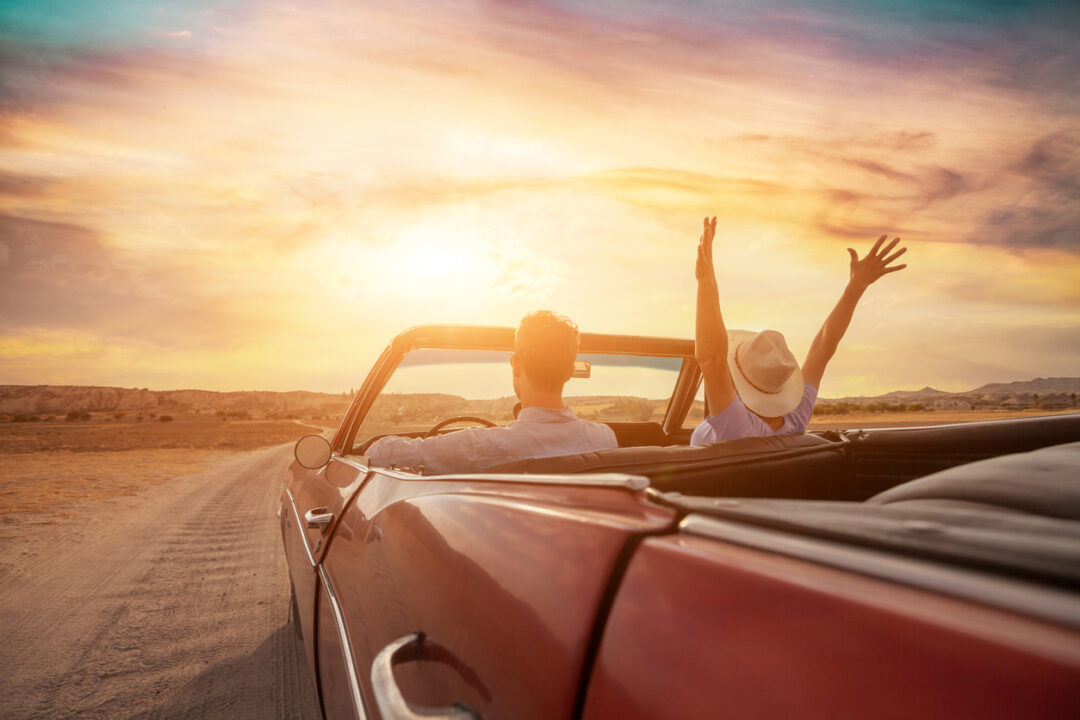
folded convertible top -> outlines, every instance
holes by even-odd
[[[689,511],[899,553],[929,560],[1016,577],[1048,585],[1080,590],[1080,442],[962,465],[909,482],[878,495],[864,503],[798,500],[720,499],[663,494],[663,499]]]

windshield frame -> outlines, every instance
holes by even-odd
[[[354,449],[356,436],[374,402],[408,353],[418,349],[445,349],[513,351],[515,329],[510,327],[454,326],[416,326],[398,335],[384,351],[372,369],[354,400],[334,442],[334,450],[342,454],[357,454]],[[579,354],[598,354],[680,358],[682,364],[667,404],[662,424],[665,430],[680,427],[693,401],[700,379],[700,373],[694,355],[694,342],[685,339],[592,333],[580,333]]]

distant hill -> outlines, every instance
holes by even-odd
[[[890,398],[905,398],[918,397],[941,396],[953,394],[946,391],[939,390],[926,386],[920,390],[908,391],[904,390],[892,391],[881,397]]]
[[[851,409],[887,410],[894,411],[901,408],[916,410],[953,410],[994,409],[1022,410],[1026,409],[1059,410],[1078,407],[1077,394],[1080,394],[1080,378],[1036,378],[1032,380],[989,384],[968,391],[956,392],[945,392],[928,386],[915,391],[895,391],[876,397],[819,398],[815,413],[827,414],[830,407],[835,412]]]
[[[969,392],[969,394],[1011,394],[1034,393],[1044,394],[1080,392],[1080,377],[1059,377],[1057,378],[1037,378],[1027,381],[1018,381],[1007,383],[995,383],[984,385]]]
[[[172,413],[212,414],[262,419],[295,417],[336,419],[345,415],[352,398],[349,393],[333,394],[302,391],[282,392],[260,391],[219,392],[199,390],[152,391],[147,389],[93,386],[21,385],[0,385],[0,416],[65,415],[72,412],[146,414]],[[836,399],[820,398],[819,404],[848,404],[921,405],[928,409],[969,409],[977,407],[1042,408],[1076,407],[1075,394],[1080,394],[1080,377],[1057,377],[988,384],[966,392],[949,393],[928,386],[918,390],[898,390],[880,396]],[[439,418],[451,414],[479,412],[508,414],[516,401],[513,397],[472,400],[444,393],[384,395],[372,409],[372,415],[390,418]],[[567,398],[592,418],[602,419],[609,413],[646,418],[662,412],[667,400],[604,396]]]
[[[153,391],[146,389],[91,386],[52,386],[0,385],[0,414],[65,414],[72,411],[138,413],[168,411],[175,412],[224,413],[262,417],[315,416],[341,416],[352,399],[349,394],[331,394],[302,391],[284,392],[256,391],[221,392],[198,390]]]

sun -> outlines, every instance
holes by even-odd
[[[456,303],[467,301],[482,303],[500,275],[501,260],[490,242],[458,225],[424,221],[404,228],[391,243],[369,247],[350,241],[336,243],[339,257],[349,257],[351,266],[365,268],[363,285],[359,289],[366,294],[378,297],[396,297],[400,301],[415,300],[419,301],[440,300]]]
[[[413,281],[421,286],[418,290],[442,291],[475,288],[478,282],[490,285],[496,274],[496,263],[485,241],[459,228],[430,223],[421,223],[405,229],[388,252],[394,267],[407,268]]]

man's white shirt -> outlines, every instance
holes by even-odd
[[[608,425],[580,420],[570,408],[557,409],[530,407],[522,410],[516,420],[503,427],[468,428],[428,438],[411,438],[390,435],[376,441],[365,451],[373,466],[407,468],[429,474],[477,472],[500,464],[522,459],[549,457],[616,448],[618,444],[613,430]]]

